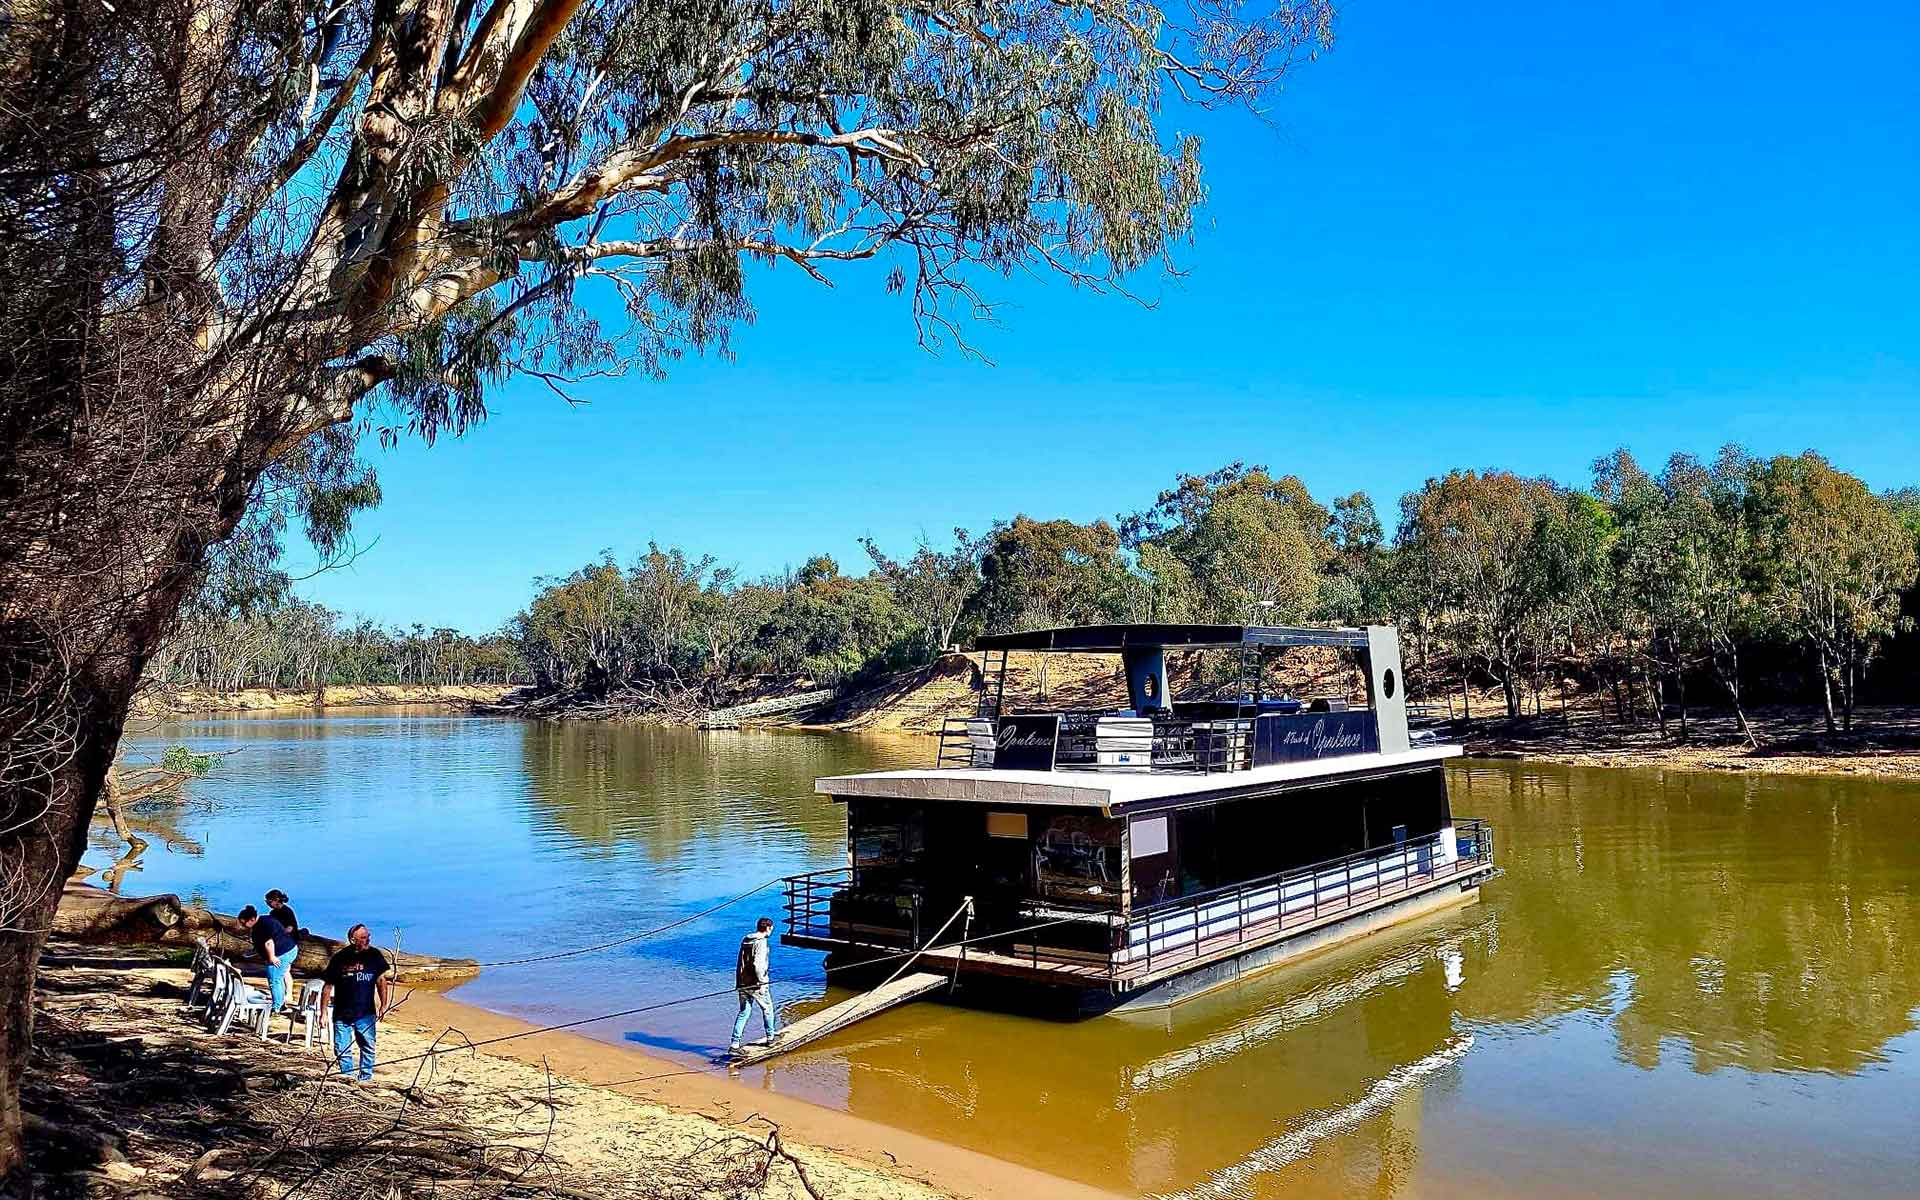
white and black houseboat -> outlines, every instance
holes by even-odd
[[[1082,1012],[1164,1005],[1247,974],[1437,909],[1473,901],[1494,870],[1491,830],[1450,812],[1444,765],[1460,748],[1410,734],[1396,631],[1383,626],[1354,629],[1135,624],[1043,630],[983,637],[986,701],[979,717],[947,723],[934,767],[821,778],[815,790],[847,806],[848,864],[788,880],[784,944],[827,950],[841,964],[921,948],[920,969],[1051,993]],[[1117,654],[1123,661],[1130,706],[1110,711],[1004,708],[1008,654]],[[1365,703],[1267,696],[1268,660],[1296,647],[1334,647],[1364,676]],[[1170,700],[1168,652],[1223,651],[1239,657],[1226,699]]]

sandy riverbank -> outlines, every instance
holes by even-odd
[[[317,702],[313,690],[248,689],[234,692],[160,689],[144,691],[135,699],[133,714],[140,717],[161,717],[220,712],[288,712],[330,708],[399,705],[431,705],[462,709],[483,704],[496,704],[517,689],[518,685],[490,684],[461,685],[337,685],[324,688]]]
[[[415,990],[395,1017],[402,1023],[436,1035],[453,1028],[476,1041],[512,1037],[484,1047],[484,1054],[502,1065],[494,1070],[538,1074],[542,1060],[558,1073],[599,1090],[619,1104],[632,1104],[635,1098],[721,1124],[736,1122],[755,1112],[770,1119],[796,1141],[943,1194],[967,1197],[1044,1197],[1062,1200],[1108,1200],[1118,1195],[773,1091],[769,1070],[705,1070],[634,1047],[612,1044],[572,1031],[540,1032],[530,1022],[475,1007],[430,990]],[[613,1086],[609,1084],[651,1075],[665,1077]]]
[[[1858,709],[1851,734],[1826,735],[1823,714],[1813,709],[1765,709],[1749,715],[1760,746],[1749,746],[1730,714],[1714,712],[1690,717],[1687,740],[1681,742],[1677,720],[1670,720],[1666,735],[1650,723],[1627,725],[1590,711],[1573,713],[1564,723],[1551,716],[1519,727],[1467,733],[1468,754],[1587,766],[1806,775],[1859,775],[1920,780],[1920,710],[1901,707],[1875,707]]]
[[[770,1091],[764,1071],[732,1078],[565,1031],[553,1032],[413,988],[380,1029],[381,1068],[368,1089],[323,1083],[324,1053],[278,1040],[262,1043],[249,1036],[216,1037],[177,1011],[188,977],[161,947],[54,943],[43,966],[39,998],[42,1045],[29,1086],[29,1110],[63,1133],[48,1149],[50,1173],[79,1171],[97,1194],[191,1192],[254,1163],[283,1184],[302,1173],[272,1132],[288,1120],[310,1127],[303,1149],[314,1153],[337,1121],[343,1143],[358,1148],[361,1128],[426,1120],[456,1152],[422,1160],[409,1192],[473,1169],[527,1171],[562,1195],[665,1197],[721,1195],[830,1200],[929,1200],[941,1196],[1101,1197],[1107,1193]],[[103,1045],[117,1055],[109,1071],[97,1059]],[[397,1170],[391,1153],[366,1170]]]

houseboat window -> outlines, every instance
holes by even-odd
[[[1169,847],[1167,817],[1155,817],[1133,821],[1131,828],[1131,857],[1136,860],[1166,853]]]
[[[1437,770],[1390,777],[1373,782],[1367,793],[1365,803],[1367,847],[1379,847],[1434,834],[1441,828],[1446,816],[1446,798],[1443,773]]]
[[[1219,830],[1223,820],[1231,820],[1230,810],[1250,810],[1253,806],[1245,802],[1185,810],[1175,813],[1175,833],[1179,848],[1178,861],[1178,894],[1187,895],[1209,890],[1228,880],[1222,878]]]
[[[923,814],[917,806],[900,806],[856,805],[849,809],[849,837],[854,867],[860,868],[900,866],[918,862],[924,852],[925,842]]]
[[[1117,906],[1121,898],[1122,876],[1121,851],[1122,822],[1113,819],[1076,815],[1058,815],[1049,817],[1034,844],[1035,876],[1041,898]]]
[[[986,832],[989,837],[1024,839],[1028,838],[1028,814],[1015,812],[997,812],[989,811],[986,815]]]

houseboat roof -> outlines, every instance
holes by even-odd
[[[1363,628],[1139,623],[1080,626],[985,635],[975,641],[978,650],[1099,653],[1116,653],[1136,649],[1214,649],[1253,646],[1258,647],[1325,646],[1367,648],[1369,637]]]
[[[1463,753],[1458,745],[1429,745],[1396,752],[1376,752],[1281,763],[1226,773],[1180,774],[1061,771],[1048,772],[978,768],[907,769],[820,778],[814,791],[840,799],[852,798],[960,802],[1097,809],[1109,815],[1222,799],[1272,794],[1427,767]]]

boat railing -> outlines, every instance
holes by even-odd
[[[1398,896],[1489,872],[1494,865],[1494,829],[1479,819],[1460,819],[1448,830],[1297,867],[1245,881],[1135,907],[1123,919],[1118,912],[1042,912],[1030,904],[1021,917],[1022,928],[1006,932],[1027,934],[994,944],[998,951],[1033,967],[1067,968],[1079,979],[1140,980],[1203,959],[1224,958],[1250,941],[1260,941]],[[865,924],[857,917],[834,917],[834,898],[852,888],[852,871],[842,866],[786,879],[786,932],[790,934],[872,947],[919,946],[919,910],[893,914],[901,925]],[[1047,943],[1071,925],[1113,926],[1112,948],[1094,951],[1082,938],[1079,946]],[[976,923],[975,936],[995,932]]]
[[[1114,951],[1113,974],[1151,974],[1231,948],[1248,940],[1304,925],[1399,894],[1426,888],[1446,878],[1483,873],[1493,864],[1493,830],[1481,820],[1464,818],[1447,830],[1136,908],[1128,921],[1124,948]]]
[[[1252,764],[1255,724],[1251,718],[1183,719],[1158,717],[1110,719],[1091,713],[1066,713],[1061,724],[1053,770],[1132,773],[1208,774],[1244,770]],[[991,768],[994,764],[999,726],[995,717],[948,717],[943,723],[936,746],[936,768]]]
[[[838,867],[785,878],[785,929],[787,934],[816,937],[832,936],[832,899],[852,885],[852,870],[848,867]]]

